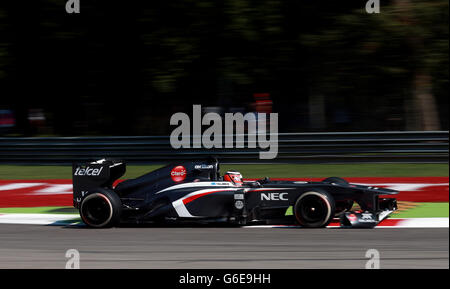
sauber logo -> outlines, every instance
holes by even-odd
[[[377,221],[375,219],[374,221],[373,215],[370,213],[362,213],[361,217],[360,222],[365,223],[363,222],[372,223]]]
[[[184,166],[178,166],[174,168],[173,168],[170,174],[173,181],[175,182],[179,182],[183,181],[186,177],[186,170]]]
[[[92,168],[88,166],[84,168],[82,167],[80,167],[76,168],[74,175],[77,176],[99,176],[103,168],[104,167],[98,168]]]
[[[261,193],[261,200],[265,200],[280,201],[287,201],[288,199],[287,197],[288,193]]]

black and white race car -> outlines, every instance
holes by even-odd
[[[214,158],[195,161],[182,161],[168,165],[137,178],[123,181],[114,186],[115,182],[126,172],[125,162],[105,159],[81,165],[73,164],[73,202],[85,224],[95,228],[111,227],[126,223],[139,224],[143,223],[194,222],[206,223],[217,222],[226,222],[239,225],[264,224],[298,224],[303,227],[314,228],[327,226],[333,218],[339,218],[342,227],[373,227],[397,208],[396,200],[392,198],[381,198],[380,195],[390,195],[398,193],[389,189],[352,184],[340,178],[332,177],[319,182],[293,181],[274,181],[267,178],[255,181],[243,181],[240,172],[230,171],[221,176],[219,170],[219,162]],[[355,203],[360,206],[358,211],[351,211]],[[292,214],[287,214],[288,209],[292,210]]]

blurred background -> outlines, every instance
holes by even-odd
[[[91,252],[91,257],[82,257],[82,268],[127,266],[132,267],[268,267],[363,267],[363,256],[368,247],[382,249],[382,267],[425,268],[448,268],[449,129],[448,114],[449,82],[449,0],[380,0],[380,14],[367,14],[365,0],[144,0],[80,0],[80,14],[67,14],[65,0],[0,0],[0,223],[11,223],[0,227],[0,267],[62,267],[63,247],[76,241],[82,254]],[[195,159],[210,155],[218,156],[222,174],[229,170],[240,171],[245,179],[271,178],[304,181],[321,181],[327,177],[340,176],[353,183],[387,187],[400,191],[395,218],[426,218],[413,223],[396,223],[406,226],[446,227],[440,230],[403,229],[366,236],[365,242],[350,242],[332,236],[327,243],[296,234],[291,230],[277,230],[284,238],[264,238],[262,231],[254,239],[240,236],[223,238],[220,228],[206,232],[199,228],[195,236],[174,230],[166,236],[148,228],[149,235],[136,236],[137,231],[126,229],[133,248],[127,248],[122,237],[117,244],[100,242],[93,246],[91,238],[79,238],[80,229],[36,234],[40,230],[11,224],[37,223],[60,224],[56,215],[78,213],[72,206],[72,164],[107,158],[125,160],[128,169],[122,179],[136,178],[171,162],[179,166],[182,159]],[[175,126],[170,126],[170,117],[177,112],[192,113],[194,103],[202,106],[202,112],[278,113],[278,156],[274,159],[260,159],[260,148],[215,148],[172,148],[169,137]],[[160,252],[175,252],[179,255],[154,254],[147,246],[168,243]],[[243,241],[250,244],[250,252],[263,252],[249,261],[241,246]],[[173,242],[174,231],[194,245],[190,247]],[[360,240],[362,235],[357,231],[357,237],[345,232],[351,240]],[[230,246],[218,246],[225,240],[233,240]],[[136,245],[136,240],[144,240],[141,250]],[[358,255],[341,258],[352,250]],[[305,260],[305,248],[313,248]],[[338,254],[329,257],[330,247]],[[293,252],[284,249],[292,243]],[[229,255],[239,247],[236,257]],[[198,260],[199,249],[204,259]],[[117,251],[120,255],[104,255]]]
[[[449,2],[445,0],[403,0],[381,1],[381,14],[366,14],[366,1],[196,0],[159,1],[111,1],[81,0],[81,14],[66,14],[64,0],[35,0],[30,1],[1,1],[0,6],[0,136],[61,136],[168,135],[173,128],[169,124],[170,115],[179,111],[191,113],[193,104],[201,104],[206,112],[278,112],[280,132],[295,132],[448,130],[449,60]]]

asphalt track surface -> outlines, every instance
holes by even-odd
[[[276,268],[364,268],[367,261],[366,253],[367,249],[377,249],[380,253],[380,268],[449,268],[449,229],[443,229],[323,229],[265,228],[169,227],[119,228],[98,230],[76,227],[42,226],[34,225],[13,225],[1,224],[0,229],[0,268],[65,268],[66,260],[66,250],[74,248],[80,252],[80,268],[176,268],[180,269],[211,268],[241,269]]]

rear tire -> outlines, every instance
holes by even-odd
[[[335,215],[335,203],[333,197],[328,193],[322,190],[316,190],[314,191],[309,191],[302,194],[297,200],[293,208],[295,217],[299,224],[304,227],[311,228],[317,228],[326,227],[331,221]]]
[[[122,204],[120,199],[118,195],[113,191],[108,189],[98,188],[95,192],[88,195],[84,198],[81,204],[79,212],[82,219],[84,223],[90,227],[97,228],[107,228],[115,226],[119,224],[120,220]]]

